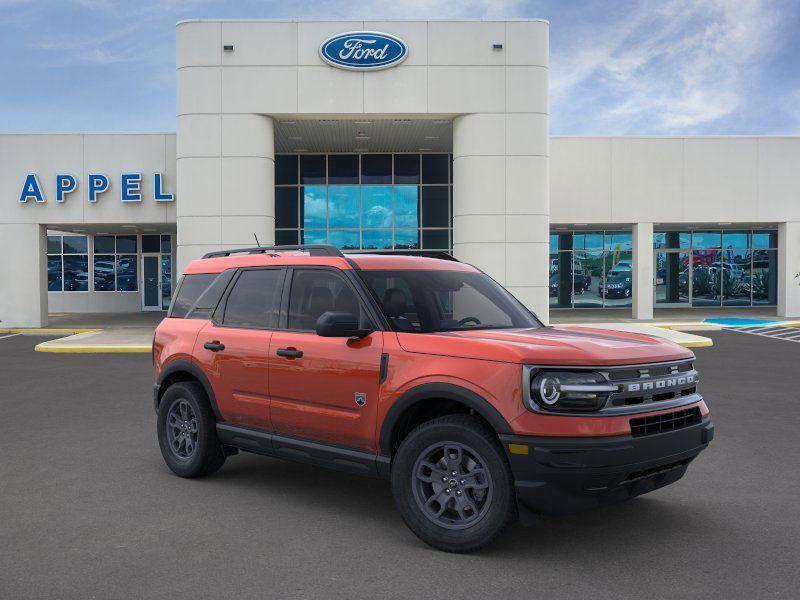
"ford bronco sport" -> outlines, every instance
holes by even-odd
[[[538,514],[563,514],[627,499],[675,482],[714,436],[707,406],[698,392],[693,353],[669,341],[648,336],[575,327],[547,327],[500,285],[476,268],[458,261],[416,256],[342,253],[333,246],[311,245],[252,248],[211,253],[187,266],[168,314],[156,330],[153,346],[158,441],[166,464],[180,477],[195,477],[215,473],[230,455],[245,451],[389,479],[401,518],[420,539],[441,550],[466,553],[486,545],[519,516],[527,521]]]

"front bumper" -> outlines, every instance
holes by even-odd
[[[713,439],[714,426],[707,417],[695,425],[668,432],[638,437],[626,436],[579,438],[539,437],[512,435],[500,436],[514,476],[517,500],[521,507],[535,513],[549,515],[568,514],[625,500],[654,490],[674,482],[682,477],[688,465]]]

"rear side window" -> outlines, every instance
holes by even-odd
[[[257,270],[244,270],[236,280],[226,300],[223,320],[223,324],[230,327],[251,328],[275,328],[277,324],[284,270],[279,269],[261,269]]]
[[[183,276],[170,312],[168,316],[176,318],[185,318],[192,307],[198,299],[209,287],[219,274],[189,274]]]

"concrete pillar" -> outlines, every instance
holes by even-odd
[[[653,244],[653,223],[638,223],[633,225],[632,237],[633,245],[632,297],[633,301],[632,315],[633,319],[646,320],[653,319],[654,294],[653,279],[653,265],[654,261]]]
[[[237,247],[256,246],[255,233],[261,245],[274,244],[274,120],[268,116],[252,114],[190,114],[178,116],[177,153],[177,176],[180,193],[177,199],[177,267],[179,272],[191,261],[209,251]]]
[[[800,222],[787,222],[779,224],[778,235],[778,285],[777,314],[781,317],[796,318],[800,317],[800,278],[795,278],[796,273],[800,272]]]
[[[454,174],[453,238],[454,254],[458,259],[475,265],[504,285],[544,321],[548,322],[549,197],[547,115],[540,113],[510,113],[506,114],[471,114],[458,117],[454,120],[453,146]]]
[[[0,224],[0,236],[6,248],[14,249],[12,253],[8,251],[0,261],[0,280],[4,283],[0,295],[0,329],[14,327],[42,327],[47,325],[48,313],[47,282],[46,228],[37,224]]]

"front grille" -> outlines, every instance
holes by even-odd
[[[630,420],[631,433],[633,437],[637,437],[671,431],[687,427],[701,422],[701,414],[698,407],[673,412],[637,418]]]
[[[693,459],[689,458],[684,460],[640,471],[637,471],[630,474],[622,482],[622,484],[631,483],[635,481],[660,474],[671,470],[677,468],[685,466]]]
[[[675,362],[650,365],[619,367],[610,367],[607,371],[608,378],[613,383],[618,385],[618,390],[611,394],[609,405],[613,407],[633,406],[668,401],[695,394],[697,390],[698,373],[693,368],[692,360],[684,360]]]

